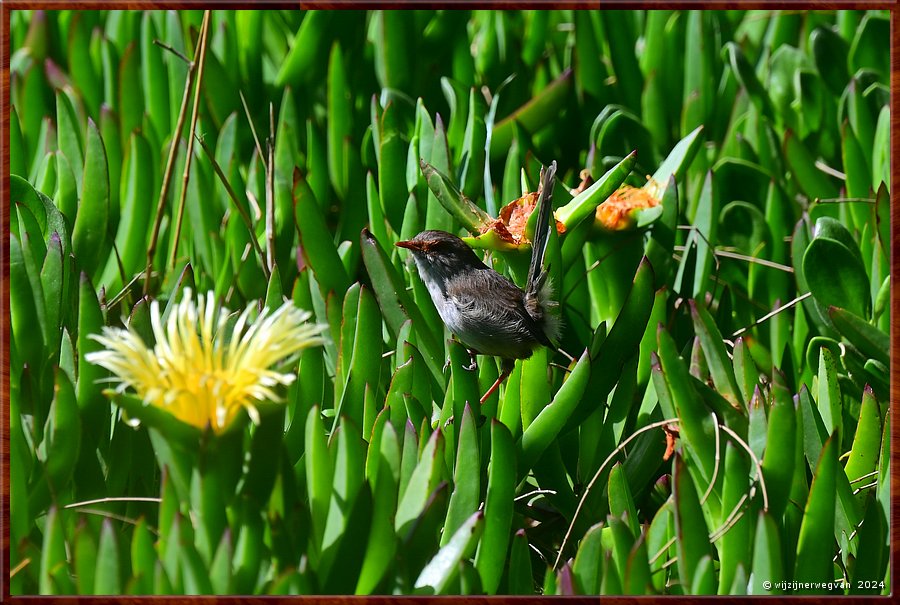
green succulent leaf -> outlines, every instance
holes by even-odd
[[[475,559],[475,565],[481,578],[482,586],[488,594],[496,594],[499,588],[510,540],[510,528],[513,516],[513,501],[516,479],[516,456],[512,437],[506,426],[496,420],[492,420],[490,429],[491,445],[490,464],[488,470],[487,492],[484,510],[484,532],[478,547]]]
[[[449,178],[439,170],[424,160],[420,160],[421,169],[429,188],[447,212],[457,220],[465,228],[475,235],[482,232],[494,221],[487,213],[473,203],[459,191]]]
[[[608,171],[593,184],[575,197],[567,204],[555,212],[556,219],[564,225],[567,231],[572,230],[583,220],[594,213],[595,209],[602,203],[622,184],[633,168],[636,155],[636,152],[632,152],[616,165]]]
[[[834,538],[832,531],[835,513],[835,475],[838,470],[837,454],[838,442],[834,434],[824,443],[814,474],[800,529],[797,550],[795,577],[798,581],[817,582],[816,578],[828,578],[831,574]],[[822,592],[823,589],[814,589],[813,592]]]

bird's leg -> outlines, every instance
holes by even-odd
[[[492,395],[512,372],[514,368],[514,361],[503,359],[501,366],[501,373],[489,389],[480,399],[480,404],[484,404],[487,399]]]

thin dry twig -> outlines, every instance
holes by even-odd
[[[715,452],[714,473],[707,488],[700,501],[701,505],[705,503],[713,490],[718,475],[720,460],[720,433],[718,429],[718,419],[714,413],[711,413],[716,430],[715,435]]]
[[[843,173],[819,160],[815,161],[815,167],[824,173],[834,177],[840,180],[846,180],[846,175]]]
[[[795,273],[792,267],[764,259],[741,254],[719,249],[713,250],[713,254],[718,257],[728,258],[741,260],[779,270],[788,273]],[[674,246],[674,250],[678,252],[684,252],[687,246]]]
[[[738,502],[726,518],[726,519],[722,526],[718,528],[709,534],[709,538],[710,542],[714,542],[726,534],[730,528],[734,526],[743,516],[742,507],[745,502],[756,492],[752,487],[750,492],[742,495]]]
[[[88,514],[92,514],[108,518],[130,524],[131,525],[138,525],[139,521],[135,519],[122,515],[115,514],[108,511],[96,509],[85,508],[80,510],[81,513]],[[154,527],[147,526],[148,530],[155,535],[158,535],[158,531]]]
[[[758,458],[746,442],[730,428],[723,424],[719,424],[719,427],[731,436],[750,456],[753,461],[757,471],[757,477],[760,485],[763,498],[763,509],[767,512],[769,508],[769,504],[766,485],[762,471],[762,465]]]
[[[143,276],[143,272],[137,274],[126,284],[123,287],[120,291],[107,302],[107,307],[113,307],[125,298],[137,281]]]
[[[526,500],[534,496],[543,495],[556,495],[557,492],[555,490],[547,489],[536,489],[531,491],[524,493],[514,498],[514,501],[518,502],[519,501]]]
[[[668,540],[654,556],[649,560],[649,564],[652,566],[671,546],[676,541],[676,537],[673,536],[670,540]]]
[[[263,153],[261,145],[246,101],[242,91],[239,90],[239,94],[251,132],[253,137],[260,162],[262,163],[264,168],[266,167],[266,157]]]
[[[255,231],[249,215],[244,207],[239,203],[236,193],[216,160],[213,153],[206,144],[201,137],[196,137],[201,147],[206,154],[212,165],[216,173],[237,210],[248,231],[250,243],[260,260],[266,279],[270,276],[263,251],[262,251],[256,238]]]
[[[207,46],[209,23],[211,11],[206,9],[201,28],[201,34],[197,72],[191,120],[186,153],[184,170],[182,178],[182,187],[176,219],[175,232],[170,257],[170,266],[174,268],[177,255],[178,244],[181,231],[193,153],[193,144],[199,112],[200,91],[202,83]]]
[[[877,475],[879,474],[879,470],[876,470],[869,473],[867,473],[849,481],[852,484]]]
[[[153,44],[161,48],[170,52],[179,58],[183,61],[190,66],[192,62],[188,57],[168,44],[158,39],[154,39]]]
[[[160,503],[162,498],[154,497],[105,497],[107,498],[102,498],[68,504],[63,507],[67,509],[76,508],[96,504],[111,502],[145,502]]]
[[[667,425],[679,423],[679,419],[669,419],[650,424],[636,431],[626,439],[609,454],[585,488],[560,547],[553,565],[554,571],[558,566],[562,555],[570,537],[578,516],[586,501],[587,497],[594,485],[610,462],[632,441],[638,436],[647,431]]]
[[[800,302],[810,296],[812,294],[808,292],[781,306],[760,318],[750,325],[740,329],[733,333],[732,337],[737,337],[781,312]]]
[[[859,488],[854,489],[853,494],[854,495],[858,494],[862,490],[870,488],[877,487],[878,484],[877,481],[859,487]]]
[[[854,203],[860,203],[875,204],[876,200],[872,198],[862,198],[858,197],[846,198],[840,197],[838,198],[820,198],[816,200],[816,204],[831,204]]]
[[[274,163],[275,138],[274,107],[270,102],[269,109],[270,134],[266,141],[268,158],[266,164],[266,230],[267,252],[267,260],[270,270],[274,270],[275,262],[274,185],[274,174],[275,170]]]
[[[155,254],[161,225],[164,214],[166,197],[174,168],[176,153],[180,136],[186,117],[188,101],[190,97],[190,92],[196,72],[196,62],[190,62],[183,95],[175,130],[172,137],[158,201],[153,227],[147,251],[147,262],[144,274],[145,278],[143,293],[144,297],[149,295],[152,272],[153,258]],[[204,38],[207,21],[204,19],[199,36],[200,41]]]
[[[26,567],[31,561],[31,557],[26,557],[18,564],[10,570],[9,579],[13,578],[16,574]]]

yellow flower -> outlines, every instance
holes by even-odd
[[[212,292],[193,301],[190,290],[186,290],[182,302],[173,304],[167,320],[163,323],[158,302],[151,303],[151,324],[156,343],[152,349],[147,346],[141,336],[132,330],[104,327],[101,335],[90,335],[106,349],[88,354],[86,360],[112,371],[119,393],[131,387],[146,405],[158,406],[183,422],[202,429],[209,425],[217,434],[227,428],[241,410],[245,408],[253,423],[260,422],[256,403],[280,400],[274,389],[279,385],[290,385],[297,376],[276,371],[271,367],[293,361],[302,349],[321,344],[321,326],[307,322],[311,314],[287,302],[273,312],[264,309],[255,320],[249,320],[254,305],[248,306],[237,319],[232,329],[228,330],[229,311],[218,305]]]

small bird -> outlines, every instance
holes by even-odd
[[[547,271],[542,265],[549,237],[552,193],[556,168],[555,160],[541,175],[541,188],[536,209],[538,213],[532,245],[532,254],[524,290],[515,285],[512,281],[485,265],[462,239],[450,233],[437,230],[423,231],[410,240],[397,242],[396,246],[410,250],[421,277],[441,318],[451,332],[473,353],[501,357],[501,374],[481,399],[482,404],[512,372],[515,360],[529,358],[540,345],[554,348],[560,332],[560,323]]]

